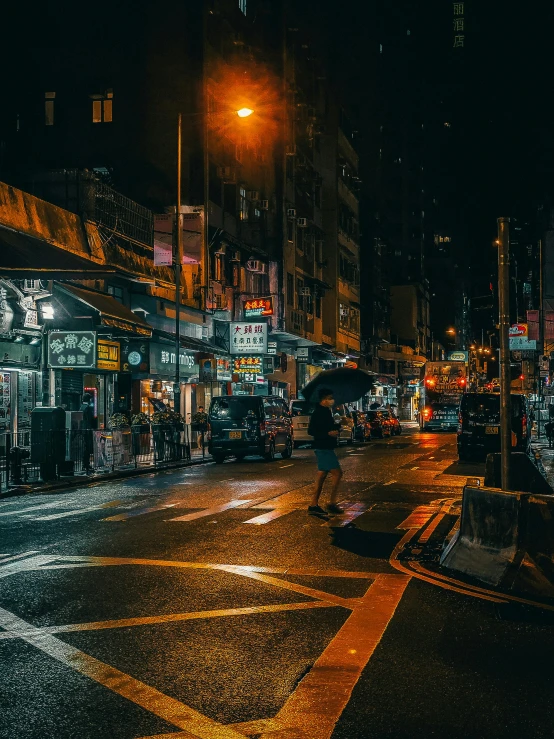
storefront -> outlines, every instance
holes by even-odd
[[[40,338],[34,346],[27,343],[10,341],[0,341],[0,432],[19,432],[30,429],[31,412],[36,405],[40,404],[42,391],[40,367],[41,349]]]
[[[196,408],[202,406],[207,409],[209,406],[212,398],[232,393],[231,386],[233,371],[233,363],[232,359],[221,354],[210,355],[202,354],[199,363],[200,370],[199,375],[199,382],[196,387]]]
[[[116,396],[118,392],[118,378],[121,368],[121,347],[120,342],[102,337],[95,331],[50,331],[47,336],[48,367],[50,372],[51,404],[63,407],[69,414],[80,412],[83,394],[88,393],[92,397],[95,416],[98,429],[108,428],[112,414],[121,410],[116,404]],[[68,423],[73,426],[70,415]]]
[[[137,410],[149,416],[159,407],[159,400],[168,408],[173,408],[174,396],[174,386],[176,374],[176,356],[175,345],[168,342],[156,341],[149,341],[148,352],[149,376],[137,379],[138,387],[138,406]],[[199,367],[196,357],[196,353],[182,347],[179,352],[179,371],[181,395],[181,404],[180,413],[188,420],[189,414],[193,412],[196,402],[196,385],[199,379]],[[129,355],[130,360],[137,362],[138,357]]]

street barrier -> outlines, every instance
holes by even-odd
[[[0,494],[15,486],[34,484],[85,474],[89,472],[99,476],[113,472],[148,467],[157,467],[176,462],[188,462],[195,458],[205,458],[205,447],[191,449],[191,437],[190,424],[177,428],[169,425],[159,426],[125,427],[114,429],[90,430],[36,430],[28,429],[15,433],[8,432],[0,433]]]
[[[554,491],[531,457],[523,452],[512,452],[510,456],[510,487],[517,491],[543,495],[553,495]],[[485,473],[485,487],[494,488],[499,488],[501,484],[501,457],[499,453],[487,454]]]
[[[462,511],[459,529],[443,553],[439,564],[445,567],[475,577],[484,582],[493,585],[506,584],[514,574],[524,555],[524,542],[527,532],[527,514],[529,494],[482,487],[467,487],[463,490]]]

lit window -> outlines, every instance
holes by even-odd
[[[242,13],[246,16],[247,10],[247,0],[239,0],[239,8]]]
[[[239,192],[240,196],[240,220],[248,220],[249,212],[249,201],[247,200],[245,188],[241,187]]]
[[[54,125],[54,101],[56,93],[54,92],[45,92],[45,125],[50,126]]]
[[[92,123],[113,122],[113,92],[110,90],[103,95],[91,95],[92,101]]]

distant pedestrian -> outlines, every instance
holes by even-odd
[[[548,442],[549,448],[552,448],[554,436],[554,420],[550,420],[545,423],[545,432]]]
[[[322,388],[319,393],[319,403],[315,408],[310,418],[308,432],[314,439],[313,443],[318,467],[313,495],[307,512],[311,514],[326,514],[325,510],[319,506],[319,499],[325,480],[329,474],[332,481],[332,485],[330,497],[330,502],[326,507],[327,511],[334,514],[340,514],[344,512],[337,504],[337,497],[338,489],[342,475],[340,464],[335,452],[338,442],[340,425],[335,422],[331,409],[334,404],[334,400],[332,391]]]

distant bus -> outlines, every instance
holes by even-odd
[[[467,389],[467,368],[465,363],[461,361],[434,361],[425,363],[425,374],[420,399],[419,425],[421,430],[456,430],[458,423],[458,412],[461,396]]]

